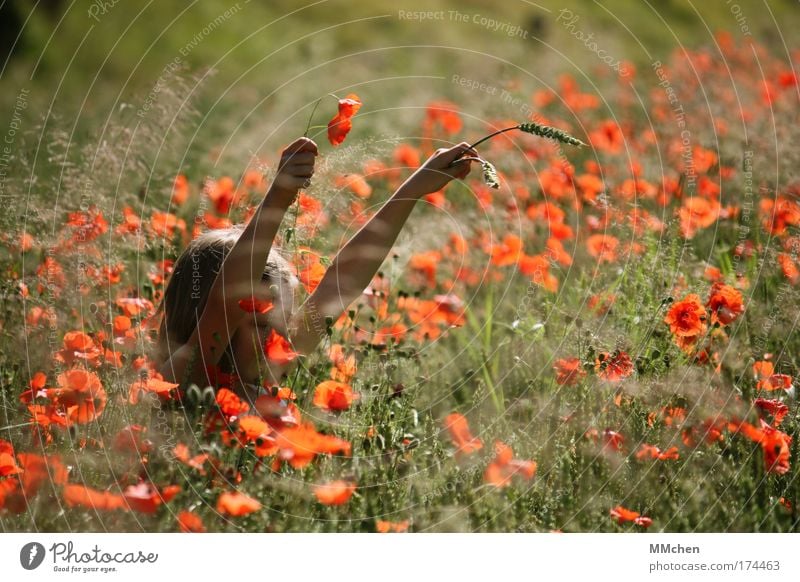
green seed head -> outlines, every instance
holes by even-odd
[[[585,143],[562,130],[553,127],[540,124],[533,122],[519,124],[518,129],[524,132],[558,141],[572,145],[579,146],[585,146]]]
[[[496,169],[491,163],[487,161],[483,161],[482,164],[483,176],[484,182],[492,188],[498,189],[500,185],[499,180]]]

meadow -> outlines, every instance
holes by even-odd
[[[590,18],[603,10],[575,7],[572,27],[552,9],[548,21],[577,57],[532,70],[518,65],[518,43],[473,67],[478,49],[442,50],[436,61],[414,65],[432,49],[413,49],[385,72],[379,47],[356,63],[357,38],[325,38],[290,49],[306,70],[285,82],[270,78],[272,101],[220,65],[223,91],[206,86],[206,72],[180,59],[149,64],[150,81],[132,89],[121,74],[106,72],[118,89],[74,100],[41,122],[43,84],[5,94],[13,142],[3,162],[2,301],[0,321],[0,521],[3,531],[475,532],[797,532],[799,420],[795,379],[800,368],[797,306],[800,302],[800,180],[796,145],[799,52],[743,34],[734,17],[689,46],[654,32],[650,55],[631,56],[635,42],[596,41],[613,57],[605,60],[575,33],[608,26]],[[248,220],[269,184],[280,147],[307,129],[322,151],[313,185],[300,194],[280,232],[280,247],[309,293],[337,250],[433,150],[529,121],[560,128],[587,144],[582,147],[521,132],[507,132],[477,146],[480,155],[496,166],[499,188],[486,184],[479,170],[421,201],[378,276],[345,316],[329,325],[329,338],[261,401],[262,416],[227,389],[164,383],[149,359],[159,325],[155,313],[176,257],[196,234]],[[360,101],[348,135],[330,135],[327,125],[349,94]],[[328,46],[343,47],[342,66],[314,68]],[[471,11],[508,25],[515,17],[476,2]],[[175,56],[203,31],[169,35]],[[466,33],[451,21],[444,34],[460,38]],[[193,57],[224,42],[202,41]],[[98,109],[72,118],[70,107]],[[386,24],[387,39],[404,40]]]

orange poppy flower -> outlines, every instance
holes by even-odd
[[[216,509],[220,514],[227,515],[234,517],[239,517],[247,515],[261,509],[262,505],[256,500],[240,492],[223,492],[217,500]]]
[[[201,519],[195,512],[184,510],[177,515],[177,519],[179,526],[181,532],[188,533],[203,533],[207,531]]]
[[[313,404],[321,409],[339,411],[349,409],[353,402],[359,398],[359,394],[355,393],[350,385],[345,383],[332,380],[328,380],[320,383],[315,389],[313,400]]]
[[[786,253],[779,253],[777,259],[784,277],[789,280],[793,284],[797,284],[800,280],[800,268],[797,263],[793,260],[791,255]]]
[[[216,402],[222,414],[229,418],[237,416],[249,410],[250,406],[229,389],[225,388],[220,388],[216,394]]]
[[[135,485],[131,485],[124,490],[122,495],[125,501],[130,508],[141,513],[152,514],[164,503],[168,502],[181,490],[180,486],[167,486],[160,492],[152,483],[146,482],[142,482]]]
[[[351,443],[333,436],[325,435],[317,432],[311,423],[307,423],[298,426],[284,429],[279,432],[276,439],[279,449],[279,456],[281,460],[286,460],[293,468],[301,468],[307,466],[317,454],[327,454],[342,453],[347,455],[351,454]]]
[[[66,413],[71,421],[81,424],[90,422],[99,416],[105,408],[107,396],[100,379],[95,373],[78,368],[74,368],[59,375],[57,379],[60,388],[48,390],[48,396],[53,399],[55,405],[66,409]]]
[[[144,454],[153,450],[153,443],[142,436],[147,432],[147,427],[134,424],[126,426],[117,432],[113,440],[112,449],[119,452],[138,454]]]
[[[462,415],[458,413],[450,413],[444,420],[444,425],[456,447],[456,454],[470,454],[479,450],[483,447],[483,441],[472,435],[466,418]]]
[[[341,505],[347,503],[357,488],[354,482],[342,480],[338,480],[328,483],[314,486],[314,494],[318,501],[325,505]]]
[[[774,373],[774,366],[772,362],[766,361],[758,361],[753,364],[753,369],[754,375],[757,381],[757,389],[767,391],[784,390],[788,390],[792,388],[792,377],[785,374],[778,374]]]
[[[508,486],[515,474],[526,480],[531,480],[535,475],[538,464],[534,461],[525,461],[514,459],[512,449],[507,445],[499,441],[495,441],[495,458],[488,466],[484,474],[484,481],[491,485],[500,488]]]
[[[681,300],[673,304],[664,318],[664,322],[668,324],[676,342],[683,349],[691,347],[707,329],[706,318],[706,312],[698,295],[694,294],[688,294]]]
[[[140,378],[131,384],[129,394],[129,404],[137,404],[140,399],[140,394],[145,393],[153,394],[161,398],[167,399],[171,397],[174,390],[178,388],[179,384],[164,381],[158,373],[158,377]]]
[[[345,356],[342,344],[332,344],[329,351],[329,357],[334,366],[331,371],[331,379],[343,382],[349,382],[351,378],[355,375],[357,368],[355,355]]]
[[[587,249],[590,255],[598,260],[599,263],[606,262],[614,262],[617,258],[616,252],[619,245],[619,240],[614,236],[606,234],[595,234],[587,238]]]
[[[101,211],[98,211],[93,204],[88,210],[69,213],[68,219],[66,223],[68,226],[75,227],[72,237],[69,242],[72,244],[81,244],[89,242],[95,239],[106,232],[108,224],[104,218]]]
[[[775,399],[756,398],[753,403],[755,407],[772,415],[773,417],[773,425],[778,426],[789,412],[789,409],[787,405],[779,400]]]
[[[28,497],[34,497],[45,482],[55,485],[62,485],[66,483],[68,478],[68,471],[58,455],[39,455],[31,453],[17,453],[17,462],[23,471],[19,477],[23,492]]]
[[[558,291],[559,283],[558,278],[550,272],[550,260],[543,255],[535,255],[531,256],[523,254],[520,255],[518,265],[519,271],[530,278],[534,283],[541,286],[547,290],[554,293]]]
[[[279,334],[273,329],[271,329],[269,337],[265,340],[264,351],[269,360],[279,365],[284,365],[294,360],[299,354],[293,350],[288,340]]]
[[[187,201],[189,193],[189,183],[187,178],[184,174],[179,174],[174,178],[172,193],[171,202],[177,206],[181,206]]]
[[[339,100],[338,105],[338,113],[329,122],[327,126],[327,133],[329,142],[334,146],[340,145],[344,140],[352,128],[352,124],[351,119],[361,107],[362,103],[356,94],[351,93],[344,98]]]
[[[523,243],[522,239],[515,235],[511,234],[506,234],[501,244],[493,244],[490,249],[491,259],[491,263],[496,266],[501,266],[516,265],[519,261],[523,253]]]
[[[395,149],[393,155],[395,161],[401,166],[409,168],[415,168],[420,166],[421,160],[419,150],[408,144],[399,144]]]
[[[376,520],[376,533],[388,533],[393,532],[397,533],[406,532],[409,526],[409,520],[404,520],[400,522],[394,522],[383,520]]]
[[[362,175],[354,173],[343,175],[335,177],[334,183],[337,188],[349,188],[354,194],[360,198],[365,199],[370,197],[372,193],[372,188],[366,181]]]
[[[620,505],[611,509],[609,513],[611,518],[617,521],[618,524],[623,524],[627,522],[632,522],[637,525],[644,527],[649,527],[652,523],[652,519],[641,515],[640,513],[627,509]]]
[[[7,441],[0,439],[0,477],[4,477],[21,473],[22,469],[17,464],[15,459],[13,446]]]
[[[674,446],[662,452],[660,448],[656,446],[647,444],[642,444],[639,451],[636,454],[636,459],[639,460],[649,459],[664,460],[677,460],[679,457],[678,448]]]
[[[716,222],[720,216],[721,212],[721,207],[718,200],[694,196],[685,200],[683,205],[679,208],[678,213],[680,221],[680,227],[682,235],[688,239],[693,237],[699,229],[706,228],[710,226]]]
[[[204,465],[209,459],[209,455],[205,453],[200,454],[190,457],[189,447],[183,443],[178,443],[174,448],[172,452],[176,459],[185,465],[198,471],[201,475],[205,475],[206,473]]]
[[[560,359],[556,361],[553,367],[556,372],[556,382],[560,385],[573,385],[579,382],[587,373],[583,368],[579,358],[572,358]]]
[[[438,267],[442,259],[442,254],[434,250],[412,255],[409,260],[409,268],[420,273],[425,277],[427,282],[430,287],[435,287],[436,283],[436,275]]]
[[[251,297],[249,298],[238,300],[238,306],[244,311],[248,313],[252,313],[265,314],[274,308],[274,304],[270,301],[259,299],[255,297]]]
[[[633,373],[634,367],[630,357],[626,352],[617,349],[614,353],[603,352],[599,353],[595,361],[595,370],[598,376],[610,382],[618,382],[629,376]]]
[[[731,286],[716,281],[711,287],[709,299],[706,304],[711,312],[711,324],[718,322],[724,325],[728,325],[734,321],[744,310],[741,293]]]
[[[458,106],[452,102],[446,101],[435,101],[429,103],[426,109],[426,116],[423,125],[424,129],[429,133],[438,124],[446,133],[451,135],[459,133],[462,127],[462,121],[458,111]]]
[[[55,354],[54,359],[69,366],[76,362],[82,361],[95,367],[99,366],[102,355],[102,351],[92,338],[92,337],[80,331],[70,331],[65,334],[63,340],[64,348]]]
[[[97,511],[107,511],[119,509],[126,511],[129,509],[122,495],[110,493],[110,492],[97,490],[80,484],[66,484],[62,490],[62,497],[65,503],[69,507],[79,506]]]
[[[763,450],[766,472],[782,475],[788,472],[790,468],[790,445],[792,441],[792,437],[772,427],[761,419],[759,429],[746,422],[739,424],[731,423],[731,431],[740,432],[749,439],[761,445]]]

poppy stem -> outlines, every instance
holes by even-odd
[[[309,131],[312,127],[311,126],[311,122],[313,118],[313,116],[318,106],[322,99],[322,97],[320,97],[315,103],[311,113],[308,119],[307,126],[305,131],[303,135],[303,137],[307,137],[307,135]]]

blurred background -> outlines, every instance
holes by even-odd
[[[749,35],[781,54],[796,46],[800,11],[792,0],[691,2],[687,0],[515,1],[374,0],[367,2],[324,0],[314,2],[225,0],[162,2],[137,0],[5,1],[0,8],[3,118],[9,118],[19,89],[28,89],[28,119],[66,118],[68,131],[89,131],[114,116],[136,115],[143,108],[161,124],[187,106],[201,115],[193,141],[204,148],[219,147],[234,160],[258,148],[266,135],[278,130],[283,141],[301,132],[309,110],[305,108],[322,94],[357,90],[370,105],[371,126],[356,128],[357,132],[398,131],[405,118],[418,119],[406,108],[422,107],[427,98],[452,98],[462,102],[467,91],[450,80],[456,74],[501,86],[527,97],[531,92],[554,84],[556,73],[570,72],[589,87],[595,74],[609,73],[597,54],[600,49],[609,62],[627,61],[642,69],[655,60],[665,60],[671,51],[715,42],[712,33],[725,29],[742,39]],[[441,12],[425,19],[409,16],[418,11]]]

